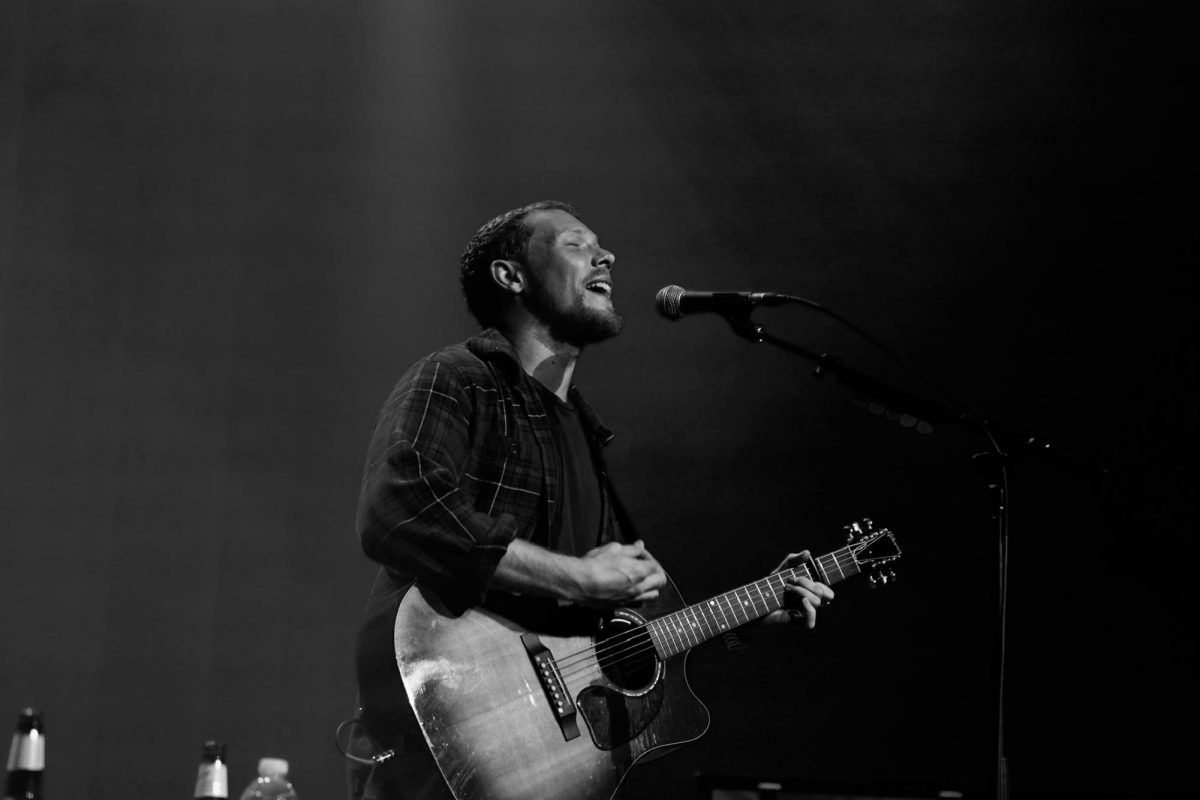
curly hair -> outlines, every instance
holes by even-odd
[[[507,302],[507,296],[491,280],[490,264],[497,259],[523,262],[527,254],[527,246],[533,230],[524,220],[530,213],[542,210],[561,210],[578,217],[576,210],[567,203],[547,199],[504,212],[483,225],[470,239],[460,259],[460,281],[469,311],[484,328],[495,324]]]

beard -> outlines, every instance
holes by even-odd
[[[549,333],[557,341],[577,347],[601,342],[619,334],[623,326],[623,319],[613,309],[603,310],[590,307],[585,304],[583,295],[577,295],[572,303],[564,305],[548,293],[540,282],[534,281],[531,285],[526,307],[535,318],[546,326]]]

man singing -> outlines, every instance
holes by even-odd
[[[393,749],[398,755],[378,767],[355,764],[349,781],[352,799],[441,800],[452,797],[409,707],[394,655],[393,626],[401,599],[415,583],[458,612],[476,605],[509,611],[544,604],[604,608],[630,606],[656,598],[668,580],[663,569],[639,538],[608,481],[602,451],[612,436],[573,385],[574,371],[583,348],[619,334],[623,322],[613,307],[615,259],[569,205],[546,200],[509,211],[480,227],[462,254],[460,279],[468,307],[483,329],[478,335],[422,358],[402,376],[382,408],[368,451],[357,515],[358,530],[365,553],[380,565],[358,640],[357,663],[362,721],[371,738],[361,737],[356,746]],[[796,577],[785,586],[787,608],[769,616],[773,623],[801,617],[814,627],[817,607],[834,596],[826,585]]]

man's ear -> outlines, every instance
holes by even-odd
[[[513,260],[497,259],[492,262],[489,267],[492,280],[503,290],[515,294],[519,294],[525,291],[527,287],[522,265]]]

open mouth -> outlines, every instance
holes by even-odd
[[[606,280],[599,280],[590,282],[586,286],[587,290],[601,295],[608,298],[612,297],[612,284]]]

